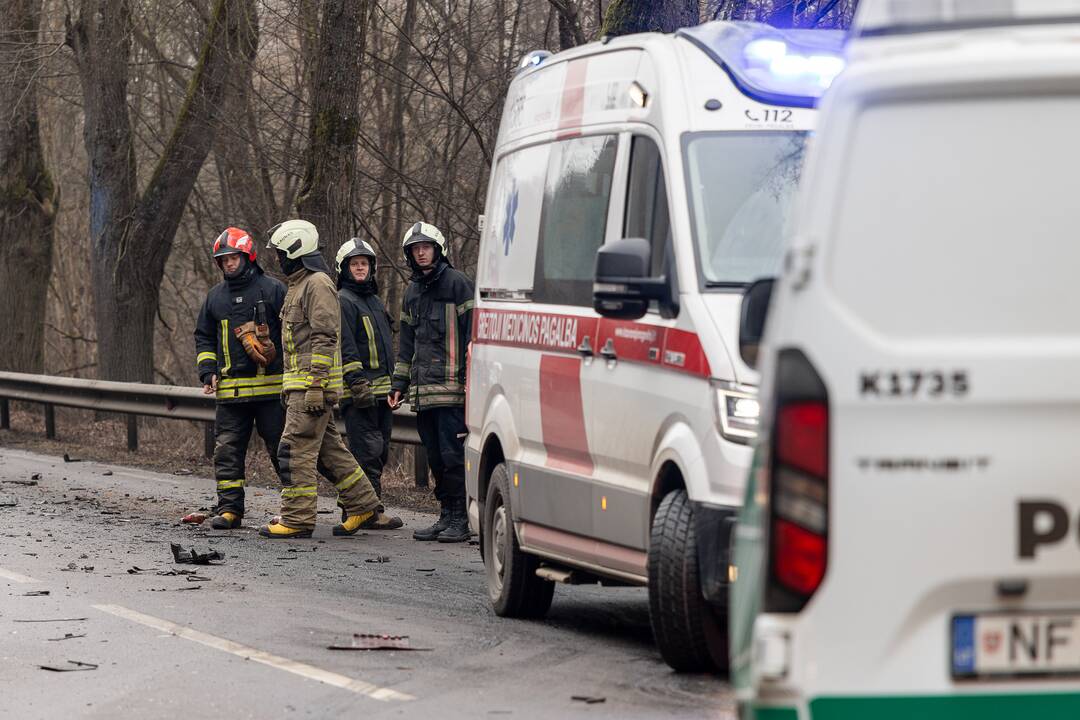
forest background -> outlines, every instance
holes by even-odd
[[[394,318],[409,276],[399,249],[403,230],[419,219],[436,224],[447,235],[454,265],[473,276],[493,147],[506,91],[521,58],[532,49],[563,50],[608,35],[672,30],[714,19],[753,19],[784,27],[848,27],[856,0],[226,0],[4,0],[0,18],[0,370],[182,385],[196,385],[192,332],[198,308],[221,274],[210,258],[210,244],[226,226],[239,226],[253,232],[267,270],[277,273],[276,263],[263,249],[269,227],[296,215],[317,223],[327,257],[353,235],[371,241],[379,256],[379,284]]]

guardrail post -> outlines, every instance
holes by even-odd
[[[46,439],[55,439],[56,435],[55,422],[55,409],[53,405],[46,403],[44,407],[45,429]]]
[[[10,429],[10,415],[9,400],[6,398],[0,398],[0,428],[5,430]]]
[[[129,452],[136,452],[138,449],[138,416],[134,414],[127,414],[127,447]]]
[[[426,449],[422,444],[414,446],[414,472],[415,486],[418,488],[427,488],[429,484],[429,472]]]
[[[213,422],[206,422],[204,425],[204,455],[208,458],[212,458],[214,454],[215,444],[215,426]]]

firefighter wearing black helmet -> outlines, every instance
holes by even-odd
[[[352,238],[341,246],[336,255],[338,297],[341,310],[341,353],[343,377],[342,409],[349,449],[367,475],[376,493],[382,498],[381,476],[388,457],[394,412],[384,400],[390,390],[392,365],[394,361],[391,320],[378,294],[376,253],[368,243],[358,238]],[[401,526],[400,520],[391,517],[393,522],[382,527],[393,529]]]
[[[199,375],[205,394],[214,394],[216,399],[214,464],[218,500],[210,525],[216,529],[239,528],[244,514],[245,458],[253,426],[263,439],[274,467],[278,471],[277,451],[284,424],[284,413],[279,400],[282,387],[281,327],[279,317],[286,293],[285,284],[264,274],[258,262],[254,243],[248,232],[230,226],[217,238],[213,246],[213,257],[223,274],[223,280],[211,289],[200,311],[194,331]]]
[[[411,408],[417,412],[417,426],[435,482],[435,494],[441,506],[440,518],[432,525],[414,532],[415,540],[461,542],[469,538],[465,490],[464,441],[467,431],[464,414],[467,346],[470,338],[474,291],[472,282],[448,263],[446,240],[435,226],[420,222],[412,226],[403,237],[402,250],[414,273],[402,303],[399,350],[388,401],[391,407],[399,406],[407,392]]]

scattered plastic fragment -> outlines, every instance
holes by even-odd
[[[188,582],[210,582],[212,578],[192,574],[185,577]]]
[[[417,573],[418,572],[435,572],[436,568],[416,568]]]
[[[68,660],[67,662],[74,667],[64,666],[60,667],[44,665],[39,665],[40,669],[56,672],[66,672],[87,671],[99,669],[97,664],[94,664]]]
[[[182,523],[193,524],[201,524],[209,517],[208,513],[196,511],[184,516],[181,520]]]
[[[105,476],[111,476],[113,475],[113,471],[109,470],[107,470],[103,472],[104,477]]]
[[[207,553],[200,553],[194,548],[187,550],[183,550],[179,544],[170,544],[175,563],[182,564],[211,565],[216,560],[223,560],[222,555],[217,551],[211,551]]]
[[[367,563],[373,563],[378,564],[391,562],[389,556],[380,555],[372,558],[368,558],[364,561]]]
[[[7,479],[0,481],[5,484],[10,484],[28,486],[34,486],[38,485],[37,479],[28,480],[16,479]],[[40,474],[35,474],[34,478],[40,478]]]
[[[174,475],[185,476],[193,474],[193,471],[189,469],[178,469],[173,472]]]
[[[385,634],[361,634],[357,633],[352,636],[351,645],[329,645],[326,649],[335,650],[358,651],[385,650],[424,651],[432,650],[432,648],[416,648],[411,646],[409,636],[397,636]]]
[[[33,480],[41,480],[42,476],[41,477],[41,473],[33,473],[30,479]]]
[[[44,596],[50,596],[50,590],[36,590],[24,593],[23,596],[29,597]]]
[[[576,695],[571,697],[571,701],[576,701],[583,702],[589,704],[595,704],[602,703],[606,702],[606,697],[598,697],[590,696]]]
[[[75,618],[67,618],[45,619],[17,619],[13,622],[26,623],[35,623],[58,622],[68,622],[85,621],[89,618],[83,617],[79,617]]]
[[[88,636],[85,634],[79,634],[65,633],[64,637],[52,638],[47,638],[48,641],[62,641],[72,639],[83,638]]]
[[[14,496],[0,496],[0,507],[14,507],[18,505],[18,499]]]
[[[63,460],[67,463],[80,462],[84,461],[82,459],[76,458],[71,457],[66,451],[63,455]]]

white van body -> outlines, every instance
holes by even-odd
[[[681,563],[663,601],[691,609],[678,628],[656,629],[666,659],[681,670],[726,664],[723,617],[726,600],[729,523],[742,498],[756,424],[756,375],[733,350],[744,284],[779,267],[788,200],[794,196],[805,134],[813,127],[816,97],[782,96],[777,103],[755,99],[736,84],[717,47],[778,36],[764,25],[713,23],[673,35],[645,34],[591,44],[553,56],[530,55],[509,89],[495,151],[480,249],[467,396],[466,466],[470,524],[482,537],[493,601],[500,615],[541,616],[550,604],[553,581],[648,585],[650,540],[658,508],[669,493],[682,493],[677,509],[665,516],[680,535],[668,549]],[[595,312],[593,292],[597,250],[630,235],[650,241],[652,274],[672,287],[672,302],[654,306],[638,320],[615,320]],[[506,487],[498,493],[498,509],[487,508],[497,470]],[[838,49],[837,34],[819,33]]]
[[[1023,13],[1025,3],[984,3],[865,1],[844,72],[822,101],[820,126],[804,169],[786,268],[773,290],[761,356],[762,433],[736,534],[731,618],[732,674],[743,719],[818,720],[841,718],[1080,718],[1080,340],[1076,180],[1080,159],[1080,3],[1035,2],[1045,10],[1072,4],[1066,22]]]

